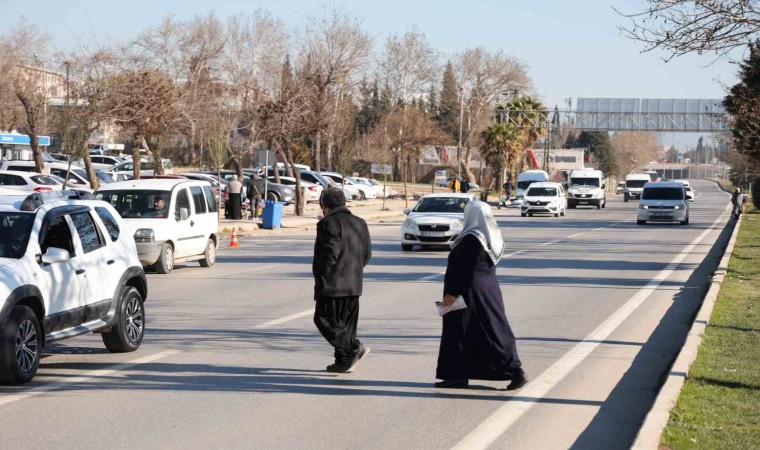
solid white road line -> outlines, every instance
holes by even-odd
[[[254,268],[249,268],[236,271],[226,272],[225,271],[223,275],[227,276],[229,275],[233,275],[243,273],[254,272],[273,268],[277,268],[283,264],[269,264],[271,265],[252,267]],[[222,277],[222,279],[224,278],[226,277]]]
[[[274,326],[314,314],[314,308],[307,310],[303,311],[293,314],[258,325],[252,327],[253,329],[257,329],[266,328]]]
[[[644,287],[640,290],[597,328],[545,371],[519,392],[520,401],[508,401],[452,448],[459,450],[487,449],[521,417],[553,389],[561,381],[576,368],[632,314],[673,272],[704,238],[715,229],[725,216],[725,212],[714,221],[712,225],[696,238]]]
[[[25,391],[12,394],[0,398],[0,406],[5,405],[27,398],[75,384],[86,382],[94,378],[98,378],[107,376],[141,364],[146,364],[180,353],[179,351],[165,351],[158,353],[146,356],[124,363],[117,364],[108,369],[102,369],[89,372],[81,376],[77,376],[39,386]]]
[[[578,233],[568,236],[568,239],[572,239],[580,236],[586,233],[580,232],[582,233]]]

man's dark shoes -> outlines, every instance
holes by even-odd
[[[347,371],[348,372],[352,372],[358,364],[363,358],[369,354],[371,348],[363,345],[364,344],[359,344],[359,347],[354,355],[353,359]]]
[[[468,388],[468,380],[444,380],[436,383],[433,385],[437,388],[460,389]]]
[[[336,373],[345,373],[350,372],[350,365],[346,362],[337,362],[327,366],[326,369],[327,372]]]
[[[524,372],[521,370],[514,375],[510,383],[507,387],[506,390],[510,391],[519,389],[526,385],[529,381]]]

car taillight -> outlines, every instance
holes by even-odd
[[[316,186],[311,186],[307,188],[309,189],[309,190],[314,192],[318,191],[317,190]]]
[[[48,191],[52,191],[52,188],[44,187],[38,187],[34,188],[34,191],[39,192]]]

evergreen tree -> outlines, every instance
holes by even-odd
[[[605,175],[617,173],[618,168],[613,149],[608,133],[604,131],[582,131],[578,137],[577,143],[579,147],[584,147],[589,149],[590,157],[593,158],[595,168],[602,171]]]
[[[458,138],[459,130],[460,102],[460,93],[455,79],[453,65],[449,60],[445,67],[442,80],[440,99],[438,103],[438,122],[441,128],[455,139]]]
[[[430,90],[428,94],[427,104],[426,104],[425,108],[431,118],[436,119],[438,115],[437,98],[437,92],[434,84],[431,84]]]
[[[566,149],[579,148],[580,146],[578,142],[578,138],[574,131],[569,133],[562,147]]]
[[[754,172],[760,173],[760,40],[749,44],[749,56],[740,64],[739,82],[731,88],[730,93],[724,100],[725,109],[732,117],[732,133],[737,150],[741,153],[748,156]]]

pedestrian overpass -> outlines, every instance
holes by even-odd
[[[580,131],[639,131],[662,132],[723,132],[729,130],[728,116],[723,106],[723,99],[649,99],[627,98],[578,98],[575,109],[559,110],[559,117],[556,111],[545,111],[538,114],[534,111],[519,111],[498,110],[497,115],[500,122],[505,122],[520,128],[542,128],[553,129],[562,124],[567,124]]]

